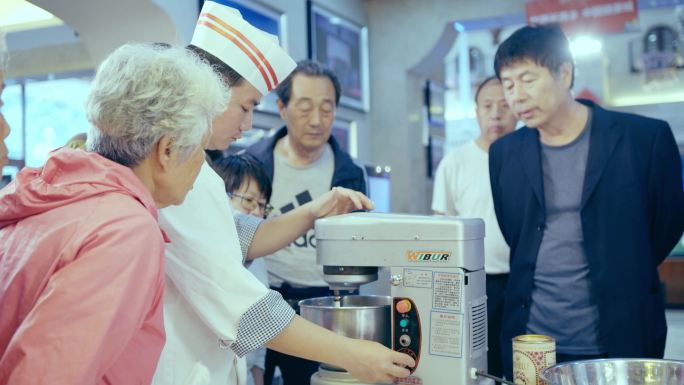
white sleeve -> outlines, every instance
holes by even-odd
[[[438,212],[449,214],[449,206],[451,206],[449,199],[451,195],[449,189],[449,185],[447,178],[447,164],[450,157],[446,156],[440,161],[435,176],[433,188],[432,210]]]
[[[221,178],[205,162],[195,183],[182,205],[168,207],[160,211],[160,224],[171,240],[166,249],[165,271],[168,277],[187,300],[196,314],[219,339],[224,346],[229,347],[239,356],[260,346],[281,332],[294,317],[294,312],[277,292],[270,291],[251,274],[242,264],[242,254],[233,217]]]
[[[433,188],[433,193],[432,210],[444,213],[447,215],[458,215],[457,204],[457,197],[454,180],[455,176],[456,161],[455,154],[452,152],[443,158],[438,167],[435,176],[435,180]]]

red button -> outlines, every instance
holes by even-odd
[[[408,300],[404,299],[396,303],[396,309],[399,313],[403,314],[408,312],[412,309],[411,302]]]

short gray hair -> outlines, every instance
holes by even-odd
[[[87,138],[87,149],[125,166],[136,166],[151,154],[156,143],[165,135],[171,137],[174,148],[179,150],[181,161],[187,159],[211,133],[212,120],[226,109],[230,93],[218,74],[195,54],[183,48],[160,44],[135,44],[129,43],[115,50],[99,67],[86,103],[87,118],[92,125]]]
[[[334,88],[335,94],[335,104],[338,105],[341,95],[341,86],[338,77],[331,69],[316,61],[305,59],[298,62],[296,68],[277,86],[276,91],[278,97],[286,107],[288,104],[291,96],[293,80],[295,76],[299,74],[310,77],[319,77],[328,78],[331,82]]]

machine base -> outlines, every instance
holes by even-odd
[[[369,383],[361,382],[356,379],[350,375],[347,371],[334,371],[325,369],[321,367],[317,372],[312,375],[310,385],[374,385]]]

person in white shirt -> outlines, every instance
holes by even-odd
[[[252,215],[259,218],[266,218],[273,208],[269,203],[272,192],[271,181],[258,160],[249,154],[238,154],[220,158],[212,162],[212,167],[224,181],[225,189],[236,217],[243,215]],[[264,377],[266,349],[262,347],[246,355],[247,374],[247,385],[264,385]],[[245,264],[249,270],[264,286],[268,288],[268,275],[265,258],[256,258]],[[243,254],[247,252],[243,246]],[[242,221],[236,220],[236,224]]]
[[[153,380],[154,385],[223,385],[245,384],[244,365],[236,365],[238,357],[265,345],[272,349],[345,368],[355,377],[365,382],[391,381],[395,378],[407,376],[415,361],[408,356],[388,349],[379,344],[346,338],[298,317],[277,292],[269,290],[243,266],[243,258],[249,259],[269,254],[292,241],[312,227],[315,219],[354,210],[371,208],[372,204],[364,195],[347,189],[337,188],[291,213],[263,222],[258,218],[241,220],[239,236],[222,180],[205,161],[193,188],[183,204],[160,212],[160,223],[170,240],[166,250],[164,313],[167,340]],[[224,150],[245,131],[251,128],[253,110],[263,96],[269,92],[293,70],[295,63],[279,46],[276,39],[245,22],[238,11],[208,0],[204,5],[189,49],[193,50],[224,76],[224,80],[231,88],[231,99],[225,112],[213,121],[213,129],[208,148]],[[243,256],[240,243],[249,246]]]
[[[484,219],[486,234],[484,242],[488,322],[488,369],[490,373],[499,376],[503,375],[499,337],[503,307],[503,295],[509,271],[509,249],[499,228],[494,209],[490,184],[488,161],[488,151],[492,143],[515,128],[517,120],[505,99],[500,81],[494,76],[486,79],[478,86],[475,96],[477,120],[480,128],[480,136],[476,139],[459,146],[447,155],[438,166],[434,185],[432,207],[435,214],[464,216]]]

